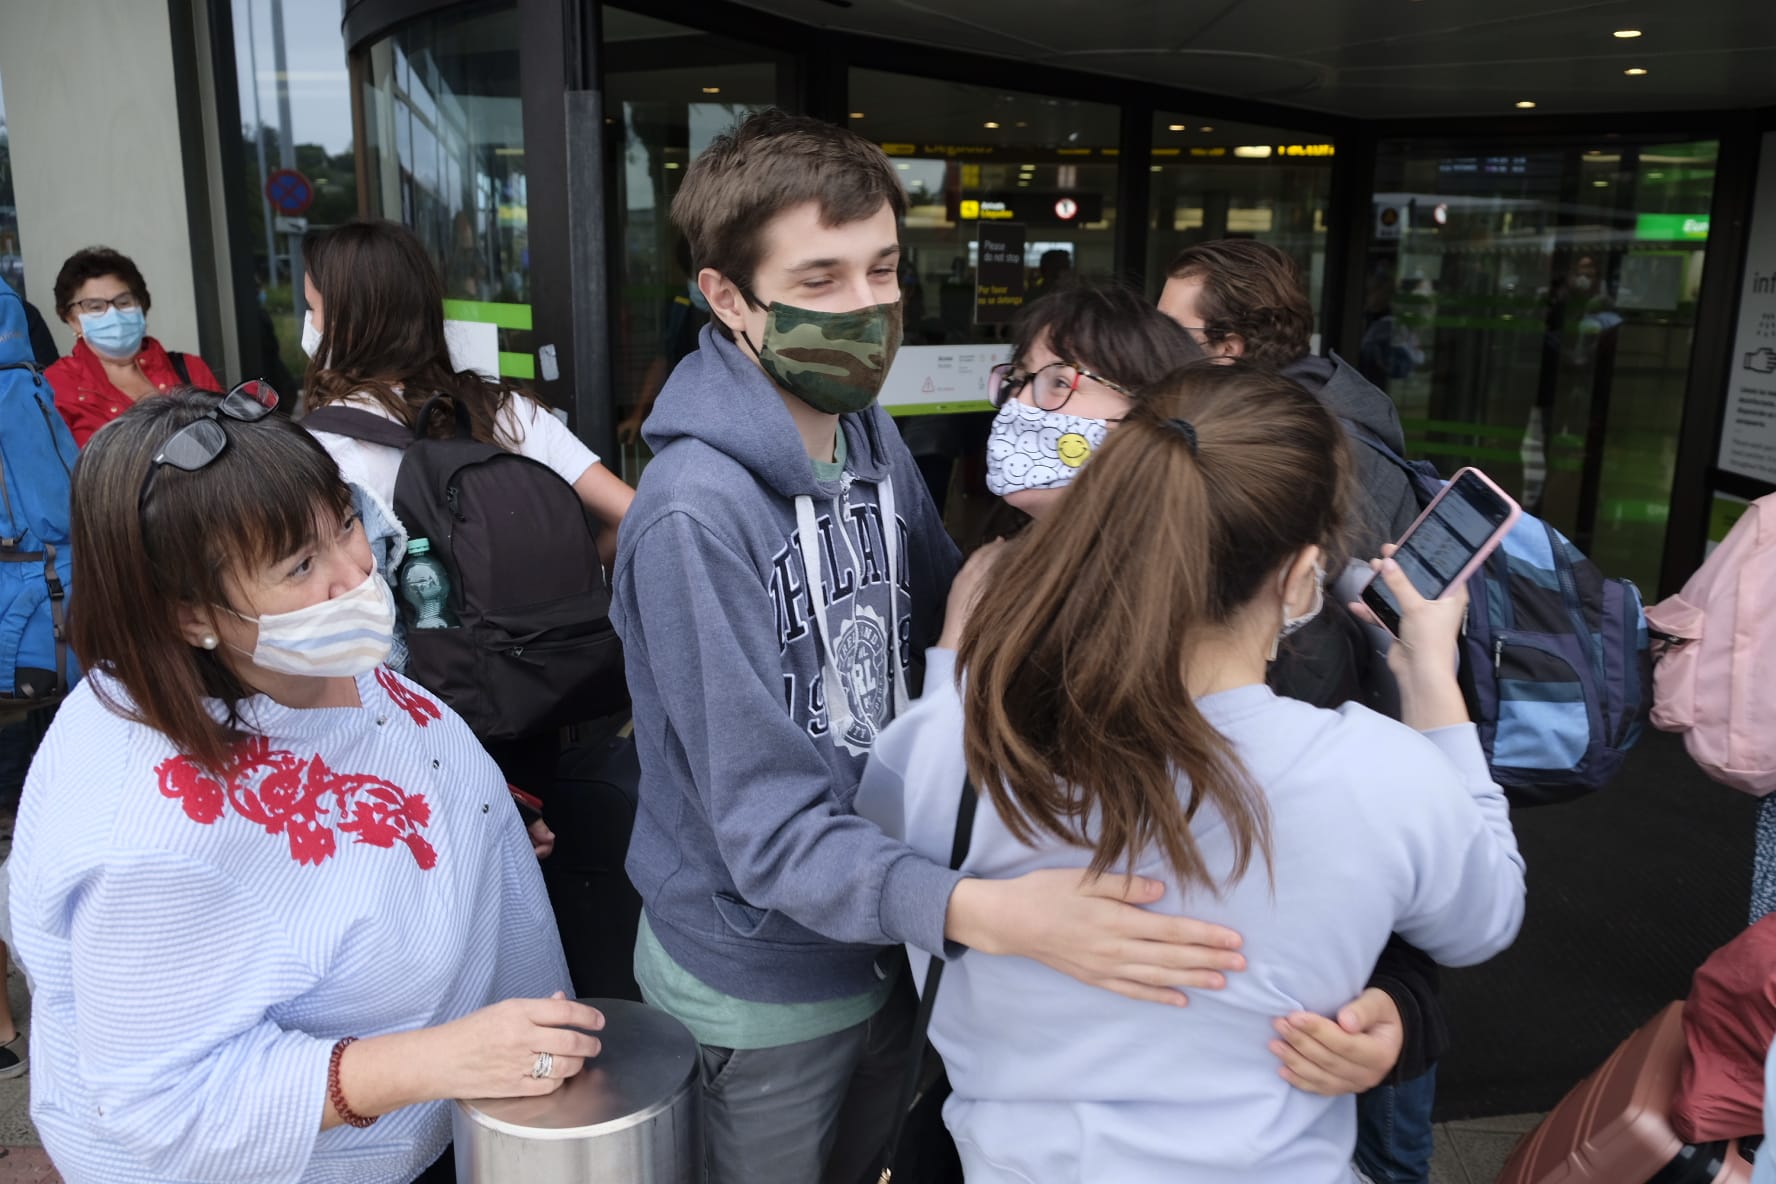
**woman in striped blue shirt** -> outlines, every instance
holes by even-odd
[[[61,708],[27,780],[10,867],[15,950],[34,983],[32,1118],[67,1181],[412,1181],[437,1161],[449,1138],[448,1098],[546,1094],[597,1052],[601,1015],[564,997],[569,981],[531,844],[496,767],[451,710],[383,666],[395,613],[333,460],[249,384],[221,399],[190,392],[142,402],[94,437],[75,472],[72,513],[79,585],[70,610],[71,642],[88,676]]]

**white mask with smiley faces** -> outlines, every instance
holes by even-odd
[[[1070,483],[1087,460],[1104,442],[1110,421],[1045,410],[1015,399],[1007,401],[999,410],[992,425],[988,441],[986,486],[999,497],[1020,491],[1062,488]]]

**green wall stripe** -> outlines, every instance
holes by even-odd
[[[1514,450],[1428,441],[1408,442],[1407,455],[1453,456],[1472,461],[1488,461],[1519,466],[1522,462],[1521,452]],[[1582,459],[1570,457],[1550,457],[1547,466],[1552,471],[1577,472],[1582,470]]]
[[[947,414],[971,412],[991,412],[995,410],[989,401],[965,401],[963,402],[944,402],[924,404],[887,406],[886,409],[891,416],[900,417],[931,414]]]
[[[493,324],[502,329],[519,330],[529,330],[533,327],[532,309],[529,304],[445,299],[444,304],[444,315],[449,319]]]
[[[531,353],[501,351],[498,356],[499,360],[499,372],[502,376],[532,381],[535,377],[535,358]]]
[[[1424,419],[1401,419],[1402,427],[1408,433],[1425,433],[1466,436],[1520,441],[1526,428],[1470,422]],[[1553,442],[1556,446],[1581,450],[1585,444],[1584,438],[1576,435],[1563,433],[1554,435]]]

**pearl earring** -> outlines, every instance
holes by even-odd
[[[203,649],[213,651],[218,647],[219,642],[217,637],[212,633],[205,633],[200,640],[200,644]]]

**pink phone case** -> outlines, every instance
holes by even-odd
[[[1521,506],[1480,470],[1470,466],[1462,469],[1453,474],[1439,493],[1402,535],[1397,544],[1403,545],[1421,525],[1429,518],[1462,478],[1471,474],[1499,497],[1510,509],[1504,522],[1497,527],[1448,586],[1452,588],[1463,584],[1485,561],[1522,516]]]

